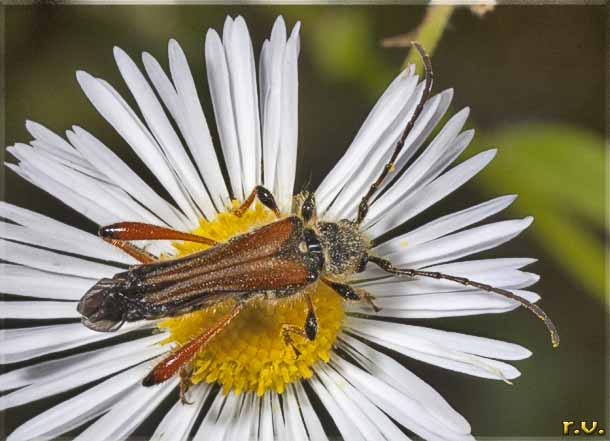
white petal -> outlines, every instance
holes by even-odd
[[[99,259],[108,260],[125,264],[134,264],[138,262],[133,258],[124,253],[111,251],[107,248],[108,244],[99,238],[92,235],[88,238],[90,243],[80,241],[75,237],[71,237],[63,235],[61,230],[54,232],[51,231],[45,232],[38,231],[17,225],[0,222],[0,238],[2,238],[47,248]]]
[[[192,441],[215,440],[223,440],[226,433],[229,429],[228,426],[239,408],[239,397],[233,393],[225,395],[219,392],[217,396]]]
[[[69,154],[48,145],[41,141],[32,140],[30,144],[34,149],[35,153],[41,157],[52,162],[56,162],[76,171],[78,171],[103,182],[110,183],[109,178],[101,172],[91,163],[86,160],[78,151],[73,149],[74,154]]]
[[[38,169],[28,162],[22,162],[18,168],[11,164],[6,165],[30,182],[48,192],[77,211],[99,225],[105,225],[124,220],[129,217],[123,209],[113,212],[101,205],[95,200],[89,198],[89,194],[84,195],[78,194],[74,191],[74,187],[80,187],[76,184],[69,186],[65,185],[47,175],[44,164]],[[2,208],[8,218],[21,222],[19,218],[24,219],[28,225],[42,223],[52,229],[60,229],[66,232],[66,237],[73,237],[77,240],[82,239],[75,248],[91,249],[92,257],[107,256],[117,256],[117,252],[121,256],[110,260],[133,262],[132,258],[124,255],[124,253],[106,243],[101,246],[93,246],[91,236],[75,228],[69,227],[45,217],[5,203]],[[140,219],[151,223],[160,224],[159,220],[137,204],[124,193],[116,188],[105,183],[99,183],[105,187],[94,191],[106,192],[107,204],[129,206],[136,219]],[[150,252],[162,251],[172,255],[175,251],[168,241],[156,241],[151,247]],[[48,231],[42,224],[35,228]],[[57,177],[62,180],[65,176],[60,172]],[[94,243],[100,243],[100,238],[94,238]],[[187,225],[182,220],[179,225]],[[96,181],[95,186],[99,186]]]
[[[394,335],[408,335],[411,337],[420,338],[452,349],[456,351],[497,359],[506,360],[519,360],[530,357],[532,352],[525,348],[515,344],[486,338],[416,326],[362,319],[355,318],[352,322],[354,327],[357,327],[364,332],[368,332],[377,326],[385,331]]]
[[[445,114],[448,109],[453,97],[453,89],[447,89],[427,100],[421,114],[406,139],[405,143],[408,147],[401,152],[395,165],[395,170],[402,170],[437,126]],[[385,180],[377,194],[381,194],[383,190],[393,184],[392,180]],[[423,89],[424,82],[419,84]],[[421,92],[416,95],[421,96]]]
[[[369,399],[395,420],[423,438],[431,440],[472,440],[473,438],[469,435],[448,430],[447,426],[439,427],[437,420],[433,418],[416,402],[384,382],[333,354],[332,363],[340,373]]]
[[[185,55],[178,43],[174,40],[170,40],[168,47],[171,74],[176,90],[179,106],[179,111],[175,118],[184,120],[180,127],[187,130],[183,133],[207,187],[217,208],[222,209],[230,202],[228,193],[216,155],[207,123],[199,99],[197,90]]]
[[[442,424],[446,425],[449,429],[459,433],[469,434],[471,429],[469,424],[462,415],[455,411],[439,393],[426,383],[394,359],[378,351],[343,332],[340,337],[339,344],[342,349],[347,351],[354,358],[372,375],[382,380],[416,401],[421,405]]]
[[[161,197],[112,151],[92,135],[78,126],[73,126],[74,132],[67,131],[67,136],[76,147],[85,155],[95,161],[99,169],[112,179],[114,183],[147,208],[171,227],[183,230],[187,225],[176,213],[176,209]],[[153,218],[147,221],[154,224],[163,224]]]
[[[316,196],[319,212],[324,212],[341,189],[346,178],[356,171],[358,164],[362,163],[381,135],[390,126],[408,98],[408,89],[405,85],[409,78],[413,76],[413,70],[403,70],[391,83],[372,109],[346,152],[325,178],[316,191]]]
[[[357,405],[351,400],[348,394],[353,396],[358,392],[352,389],[347,381],[331,370],[324,364],[320,364],[316,373],[330,394],[349,420],[357,429],[367,441],[370,440],[384,441],[384,437],[370,418],[375,415],[368,415]]]
[[[403,103],[399,112],[393,116],[393,121],[380,136],[376,142],[370,149],[367,156],[357,167],[357,172],[353,171],[351,176],[346,176],[345,183],[337,197],[325,214],[332,219],[348,218],[354,215],[360,201],[380,174],[385,164],[389,161],[405,125],[405,121],[409,120],[415,109],[417,101],[423,90],[423,84],[417,85],[417,77],[409,77],[404,86],[407,90],[406,95],[410,95],[408,100]],[[405,141],[406,147],[402,149],[399,155],[401,157],[413,155],[421,144],[411,144],[412,136],[408,145]],[[426,124],[420,117],[415,128],[419,131]],[[440,98],[436,97],[430,103],[430,108],[438,105]],[[400,169],[395,168],[395,173],[400,173]],[[379,192],[375,191],[375,198]]]
[[[370,218],[364,225],[371,237],[377,237],[405,222],[457,189],[479,172],[491,161],[496,154],[496,150],[490,150],[481,153],[463,162],[434,180],[429,184],[420,188],[408,197],[400,201],[386,212]]]
[[[413,310],[393,309],[385,308],[383,312],[375,313],[377,312],[364,311],[364,308],[358,307],[354,308],[353,312],[369,315],[375,317],[388,317],[414,319],[430,319],[452,317],[460,317],[481,315],[490,314],[501,314],[506,313],[518,308],[519,305],[499,308],[488,308],[464,309],[466,308],[444,310],[422,309]]]
[[[419,268],[455,260],[479,252],[497,247],[515,237],[528,227],[533,221],[532,216],[519,220],[513,220],[497,222],[473,228],[456,233],[422,244],[413,247],[394,257],[393,261],[395,265]]]
[[[376,296],[383,297],[410,296],[426,294],[449,293],[472,291],[473,288],[456,282],[445,280],[422,277],[415,279],[393,277],[388,279],[375,280],[362,283],[356,283],[357,286],[365,288]],[[450,268],[446,270],[437,270],[446,274],[465,277],[472,280],[501,288],[519,289],[530,286],[539,280],[539,276],[535,274],[512,269],[465,272],[454,271]],[[431,270],[436,267],[425,268]]]
[[[33,139],[28,144],[35,148],[39,153],[52,156],[54,160],[61,162],[72,167],[76,167],[84,171],[85,170],[89,173],[97,173],[101,179],[107,179],[107,177],[101,172],[97,170],[97,167],[77,150],[58,135],[54,133],[52,134],[61,139],[62,142],[69,146],[69,150],[60,149],[57,145],[48,143],[47,141],[39,139]]]
[[[201,441],[211,439],[222,439],[220,438],[213,438],[209,435],[215,434],[217,430],[221,430],[223,429],[218,422],[219,417],[227,396],[219,392],[217,393],[202,422],[197,431],[193,437],[193,441]]]
[[[64,392],[108,376],[166,352],[169,349],[160,346],[148,347],[141,347],[129,354],[91,366],[66,372],[60,372],[43,383],[36,383],[0,397],[0,410],[22,405]]]
[[[7,438],[11,441],[16,441],[38,439],[48,439],[55,438],[80,426],[100,415],[109,409],[130,390],[132,386],[141,381],[150,368],[146,362],[115,376],[94,387],[89,389],[74,397],[57,405],[28,421],[19,427]]]
[[[264,179],[264,185],[275,192],[275,178],[280,142],[282,91],[282,78],[283,62],[287,39],[285,22],[281,16],[276,19],[273,27],[270,40],[266,40],[261,51],[260,62],[260,97],[262,120],[262,128]]]
[[[199,219],[201,214],[193,201],[189,198],[186,190],[180,179],[171,168],[167,159],[162,165],[163,170],[167,169],[170,173],[167,174],[168,178],[166,186],[167,190],[177,203],[182,210],[181,214],[187,218],[195,216]],[[97,79],[100,85],[107,90],[120,105],[125,109],[132,119],[141,129],[146,136],[146,139],[155,146],[158,151],[162,153],[160,148],[146,127],[124,99],[109,83],[102,79]],[[159,175],[154,176],[159,180]],[[194,222],[198,226],[198,220]],[[165,185],[163,181],[159,181]],[[191,219],[191,226],[193,223]]]
[[[243,191],[247,195],[257,183],[257,179],[260,175],[261,163],[260,129],[258,123],[259,119],[258,112],[257,87],[255,79],[253,49],[246,23],[242,17],[237,17],[231,26],[231,30],[227,36],[223,31],[223,39],[230,79],[234,114],[241,158]]]
[[[356,304],[350,307],[350,312],[357,312],[379,317],[422,318],[429,318],[448,317],[507,312],[520,306],[520,303],[495,294],[491,294],[481,290],[431,294],[423,295],[392,297],[380,297],[375,300],[376,306],[382,310],[374,313],[369,306]],[[536,294],[528,291],[516,290],[510,291],[532,303],[536,302],[541,298]]]
[[[89,261],[40,249],[25,245],[4,240],[0,240],[0,256],[3,260],[28,266],[46,271],[90,278],[96,278],[111,277],[118,272],[122,271],[121,267],[117,267]]]
[[[531,258],[497,258],[495,259],[486,259],[455,262],[428,267],[429,270],[442,272],[446,272],[457,275],[474,274],[496,271],[503,271],[520,269],[537,261],[537,259]]]
[[[79,318],[80,316],[76,310],[76,302],[44,301],[0,301],[0,319],[32,319],[39,320],[65,318]]]
[[[58,359],[43,362],[10,371],[0,376],[0,391],[10,390],[33,384],[43,384],[59,377],[71,375],[81,370],[92,368],[107,361],[126,356],[140,349],[156,344],[167,336],[163,333],[158,334],[95,350],[84,352]]]
[[[300,23],[297,22],[287,43],[284,54],[282,74],[280,138],[276,172],[275,194],[277,195],[280,208],[285,212],[290,212],[292,205],[292,200],[296,171],[298,135],[298,47]]]
[[[163,419],[157,427],[150,441],[185,441],[189,439],[189,435],[197,417],[198,417],[213,386],[206,384],[198,384],[190,390],[188,399],[194,404],[186,405],[179,400],[165,415]]]
[[[43,158],[27,145],[18,144],[14,147],[8,149],[11,153],[40,172],[47,175],[54,180],[69,188],[76,194],[84,198],[91,199],[111,213],[117,219],[140,221],[146,220],[142,215],[142,209],[129,198],[120,196],[122,191],[115,186],[98,180],[60,164]]]
[[[182,144],[171,125],[152,89],[136,65],[128,55],[119,48],[115,46],[114,53],[116,62],[126,83],[137,102],[149,128],[191,197],[202,211],[209,218],[215,217],[216,211],[202,182],[194,166],[186,153]]]
[[[257,434],[253,433],[255,414],[255,401],[259,401],[255,394],[246,392],[241,394],[241,407],[234,417],[230,425],[229,426],[231,430],[225,437],[225,441],[231,441],[252,440],[257,438]],[[255,418],[258,419],[258,413]]]
[[[350,317],[345,324],[350,332],[365,338],[373,342],[397,351],[407,356],[448,369],[484,378],[491,378],[506,381],[518,377],[521,373],[515,368],[505,363],[454,350],[451,346],[427,339],[405,331],[409,328],[398,328],[392,325],[405,326],[386,322],[358,319]]]
[[[73,189],[51,178],[46,174],[36,169],[29,164],[22,162],[18,167],[13,164],[6,164],[6,166],[34,185],[42,189],[73,209],[78,213],[86,217],[99,225],[108,225],[122,220],[95,201],[75,193]]]
[[[74,152],[73,148],[66,141],[56,134],[39,123],[27,120],[25,125],[29,133],[36,139],[42,141],[51,146],[61,150],[69,154],[73,154]]]
[[[73,300],[79,300],[89,288],[90,288],[96,283],[98,279],[77,277],[54,273],[44,272],[31,268],[18,265],[0,263],[0,284],[4,293],[9,294],[42,298]]]
[[[523,347],[516,344],[475,336],[433,329],[424,327],[407,325],[399,325],[395,328],[401,332],[407,332],[411,335],[418,337],[450,347],[454,350],[486,357],[504,360],[519,360],[527,358],[532,355],[531,351]],[[404,328],[408,326],[408,331]]]
[[[105,119],[109,122],[134,150],[189,218],[193,227],[197,223],[198,217],[186,195],[176,179],[159,147],[150,133],[125,102],[111,86],[102,80],[97,79],[82,71],[77,71],[77,78],[83,90],[91,102]]]
[[[257,441],[260,439],[259,434],[261,419],[261,411],[262,399],[257,396],[253,396],[254,406],[254,411],[253,409],[254,414],[249,437],[250,436],[253,441]]]
[[[400,236],[394,238],[374,248],[374,252],[381,256],[387,256],[393,253],[403,252],[405,248],[430,241],[454,232],[483,220],[501,211],[511,204],[517,197],[513,195],[510,195],[497,198],[442,217],[432,221],[414,230]]]
[[[260,89],[259,98],[259,106],[263,129],[264,132],[265,105],[267,98],[270,79],[269,78],[270,74],[269,70],[270,62],[270,55],[269,48],[270,44],[269,39],[265,39],[262,45],[259,57],[259,85]],[[283,17],[279,16],[273,26],[277,27],[279,18],[283,23]],[[263,144],[265,135],[263,133]],[[264,150],[262,155],[265,155]]]
[[[241,158],[231,95],[231,85],[228,66],[224,48],[217,32],[211,29],[206,33],[205,48],[205,57],[208,82],[219,135],[233,194],[239,200],[244,200],[245,196],[243,188]]]
[[[75,440],[105,440],[112,441],[127,438],[161,403],[171,391],[175,388],[178,383],[178,379],[174,377],[160,385],[149,387],[145,387],[140,384],[125,397],[120,400],[112,409],[76,437]],[[153,365],[149,362],[149,368]]]
[[[48,237],[44,241],[50,240],[56,244],[57,248],[38,242],[42,246],[110,261],[115,261],[131,265],[135,260],[123,252],[94,235],[32,211],[4,202],[0,202],[0,217],[5,218],[26,227],[28,233],[38,233]],[[29,243],[35,243],[32,241],[26,241],[27,237],[22,237],[22,241]],[[60,240],[61,244],[56,242]]]
[[[340,386],[345,393],[343,396],[345,400],[349,400],[360,409],[367,418],[368,416],[369,424],[375,426],[386,440],[410,440],[390,418],[384,413],[366,396],[360,391],[354,387],[341,376],[341,371],[338,372],[327,365],[324,370],[335,383]]]
[[[423,91],[424,85],[422,81],[417,87],[409,99],[403,102],[403,108],[391,117],[395,119],[377,142],[370,147],[367,157],[362,159],[360,163],[353,168],[358,171],[346,179],[346,186],[333,203],[333,210],[326,213],[333,218],[351,218],[356,216],[357,208],[360,201],[389,159],[404,128],[406,123],[410,118]],[[398,175],[434,129],[446,111],[452,98],[453,91],[449,89],[429,99],[425,104],[422,112],[416,121],[405,141],[405,146],[400,152],[394,166],[395,175]],[[393,186],[394,179],[391,174],[374,193],[373,202],[387,187]],[[459,145],[450,150],[455,156],[458,151]],[[351,194],[344,191],[351,186]],[[337,203],[341,207],[334,207]]]
[[[112,333],[102,333],[93,331],[87,328],[80,323],[35,327],[29,328],[7,329],[0,330],[0,334],[3,344],[0,348],[0,359],[2,363],[13,363],[34,358],[51,353],[58,352],[100,341],[110,339],[153,324],[146,322],[125,324],[119,331]]]
[[[344,411],[334,396],[328,391],[323,383],[315,376],[309,380],[309,383],[332,418],[344,440],[366,441],[364,437],[354,423]]]
[[[420,188],[440,174],[467,145],[472,138],[473,132],[465,132],[458,143],[458,135],[468,117],[469,109],[465,108],[451,118],[426,149],[383,195],[379,197],[371,209],[370,217],[373,218],[384,212],[409,194]]]
[[[288,436],[282,411],[279,401],[278,394],[271,392],[271,410],[273,426],[273,430],[275,435],[275,438],[283,440],[284,439],[289,439]]]
[[[324,431],[318,416],[311,403],[301,383],[302,382],[295,382],[294,387],[296,391],[299,406],[311,441],[328,441],[328,437]]]
[[[271,407],[271,397],[270,399],[271,392],[266,392],[263,396],[261,403],[261,412],[259,428],[260,429],[259,436],[260,441],[274,441],[272,414]]]
[[[289,384],[282,396],[283,407],[283,411],[285,418],[287,431],[291,440],[300,441],[308,441],[308,437],[303,420],[302,420],[297,401],[295,392],[292,384]]]

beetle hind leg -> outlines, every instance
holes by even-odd
[[[318,329],[318,323],[313,304],[310,296],[306,295],[308,307],[308,312],[304,324],[302,328],[296,325],[290,324],[283,324],[281,327],[281,333],[285,344],[293,349],[297,358],[301,355],[292,338],[291,334],[295,334],[310,341],[314,341],[317,335]]]
[[[195,355],[209,340],[213,338],[225,329],[229,324],[240,312],[244,306],[244,302],[238,302],[228,314],[217,322],[210,328],[192,339],[186,344],[170,354],[159,362],[142,381],[143,386],[148,387],[164,382],[170,378],[181,369],[184,365],[189,363]]]

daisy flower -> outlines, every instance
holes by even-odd
[[[302,327],[309,310],[304,295],[285,301],[247,303],[235,318],[190,359],[190,406],[176,398],[179,375],[147,388],[142,382],[153,367],[174,349],[183,347],[228,311],[222,304],[168,318],[128,322],[114,332],[97,332],[82,325],[76,303],[102,279],[110,279],[139,261],[99,237],[38,213],[6,203],[0,203],[2,247],[0,279],[4,293],[37,299],[1,302],[0,317],[24,321],[60,319],[67,323],[2,330],[1,361],[10,369],[0,377],[0,410],[22,405],[88,385],[87,389],[31,418],[11,433],[8,440],[50,439],[86,426],[77,439],[125,439],[168,397],[176,401],[151,436],[155,440],[203,439],[326,440],[328,430],[320,421],[322,405],[345,440],[408,440],[406,432],[431,440],[472,440],[470,424],[433,389],[391,356],[401,354],[438,367],[488,379],[509,381],[521,375],[509,362],[531,356],[530,351],[516,344],[407,324],[405,320],[503,313],[519,307],[519,298],[535,303],[540,296],[527,290],[539,277],[523,270],[532,258],[463,259],[497,246],[516,236],[531,224],[532,218],[478,224],[507,207],[516,196],[500,197],[445,216],[388,240],[388,233],[462,186],[493,159],[496,150],[485,151],[452,166],[473,138],[474,130],[463,130],[469,109],[459,111],[430,137],[449,107],[453,91],[447,90],[423,100],[428,84],[419,80],[412,67],[399,74],[373,108],[346,152],[315,192],[318,222],[358,218],[360,201],[385,166],[418,103],[424,104],[387,179],[372,196],[370,209],[358,227],[370,245],[372,259],[389,259],[393,266],[463,277],[511,291],[514,300],[454,281],[391,275],[372,263],[343,282],[374,297],[375,310],[366,302],[346,302],[329,286],[319,282],[307,295],[316,311],[318,330],[314,340],[295,335],[290,346],[280,335],[285,323]],[[114,58],[138,109],[132,108],[109,83],[83,71],[76,72],[78,82],[93,105],[147,166],[171,200],[164,199],[93,134],[75,125],[61,137],[36,122],[25,123],[34,140],[7,148],[18,162],[6,166],[101,227],[129,220],[182,231],[221,242],[277,221],[274,212],[257,202],[240,216],[234,209],[260,184],[274,194],[282,219],[294,213],[295,173],[297,167],[299,22],[288,32],[283,18],[276,19],[270,38],[263,43],[257,67],[246,21],[228,17],[221,35],[210,29],[205,38],[205,65],[227,180],[223,172],[184,52],[175,40],[168,42],[169,74],[148,52],[142,55],[143,70],[120,48],[114,48]],[[177,240],[139,241],[127,246],[144,248],[149,257],[168,260],[206,249],[211,245]],[[10,370],[11,364],[31,360],[30,365]]]

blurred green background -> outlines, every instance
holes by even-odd
[[[543,325],[523,309],[507,314],[465,318],[413,321],[438,328],[515,341],[533,350],[534,357],[514,364],[524,373],[513,386],[457,374],[407,359],[401,361],[436,388],[470,421],[476,436],[561,436],[562,420],[596,420],[609,432],[607,372],[606,252],[608,239],[606,212],[608,160],[604,142],[607,60],[605,52],[606,6],[500,6],[482,16],[463,6],[425,20],[427,9],[423,6],[178,6],[5,6],[5,145],[29,141],[23,120],[33,119],[60,133],[76,123],[102,139],[151,182],[151,178],[117,134],[99,116],[77,86],[74,73],[79,68],[110,81],[129,102],[133,103],[113,61],[112,47],[117,44],[137,60],[145,49],[167,66],[167,39],[176,38],[187,53],[212,130],[212,112],[202,59],[204,33],[210,26],[220,31],[226,14],[245,16],[258,52],[277,15],[282,13],[290,26],[301,19],[300,96],[298,186],[311,174],[314,188],[346,149],[373,104],[406,59],[406,49],[381,47],[381,39],[406,33],[417,36],[434,53],[435,91],[455,88],[451,112],[470,105],[472,114],[467,125],[478,130],[465,158],[487,147],[499,147],[499,155],[488,168],[458,192],[414,220],[408,227],[500,194],[519,193],[519,200],[501,218],[533,215],[536,221],[525,234],[485,256],[533,256],[540,260],[529,269],[543,276],[534,289],[544,297],[541,304],[557,324],[563,341],[558,351],[551,348]],[[5,199],[94,232],[95,225],[3,168]],[[67,395],[8,411],[4,421],[7,432]],[[159,410],[136,434],[149,436],[164,410]],[[418,28],[422,22],[431,24],[424,29]]]

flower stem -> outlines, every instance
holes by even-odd
[[[422,21],[415,31],[404,35],[405,39],[410,38],[405,43],[409,44],[411,39],[417,41],[427,50],[428,54],[432,55],[440,40],[454,10],[456,6],[448,5],[431,6],[427,9],[424,17]],[[422,68],[417,52],[410,49],[403,63],[403,68],[410,64],[416,64],[420,73]]]

